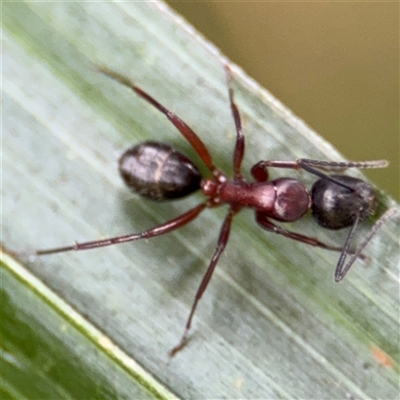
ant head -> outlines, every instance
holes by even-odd
[[[342,185],[337,184],[330,180],[326,179],[320,179],[312,186],[312,214],[315,221],[321,226],[327,229],[336,230],[351,226],[354,224],[357,218],[362,220],[373,214],[376,208],[376,196],[372,187],[364,181],[351,177],[343,175],[331,175],[330,177]]]

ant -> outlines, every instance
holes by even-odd
[[[209,282],[220,257],[228,243],[233,217],[244,207],[249,207],[255,210],[256,222],[265,230],[317,247],[341,252],[335,273],[336,282],[342,280],[358,257],[365,258],[361,253],[376,232],[394,214],[390,210],[378,220],[354,253],[349,250],[355,231],[360,221],[375,213],[376,205],[376,196],[373,188],[362,180],[344,175],[328,175],[322,170],[335,170],[351,168],[382,168],[387,166],[388,162],[384,160],[361,162],[335,162],[300,159],[296,161],[259,161],[250,170],[255,182],[247,182],[240,171],[245,149],[245,139],[242,133],[241,118],[233,97],[231,69],[225,64],[225,70],[227,77],[230,106],[236,129],[236,141],[233,156],[233,179],[229,179],[226,174],[216,167],[206,146],[193,130],[175,114],[166,108],[146,92],[122,75],[103,66],[98,66],[97,71],[131,89],[139,96],[163,113],[195,150],[210,172],[212,177],[204,178],[194,163],[185,156],[168,145],[154,141],[146,141],[128,149],[119,159],[119,171],[127,186],[142,197],[155,201],[162,201],[182,198],[200,189],[207,200],[172,220],[140,233],[130,234],[106,239],[74,244],[69,246],[35,251],[37,256],[72,251],[85,250],[154,237],[166,234],[184,226],[198,217],[203,210],[223,205],[229,205],[229,210],[221,228],[216,249],[198,289],[180,341],[169,353],[172,357],[185,346],[195,310]],[[303,217],[310,209],[317,224],[324,228],[334,230],[351,227],[343,248],[328,245],[315,238],[287,230],[275,224],[272,220],[283,222],[294,222]],[[292,169],[296,170],[303,169],[321,178],[312,186],[311,195],[303,183],[296,179],[288,178],[281,178],[270,181],[267,169],[271,167]],[[352,255],[346,265],[345,261],[348,255]]]

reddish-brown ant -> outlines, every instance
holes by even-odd
[[[257,223],[264,229],[310,245],[341,252],[335,274],[335,281],[341,281],[356,259],[362,256],[361,252],[376,232],[391,215],[390,210],[376,223],[367,236],[353,253],[348,250],[358,223],[375,212],[376,198],[373,188],[367,183],[359,179],[343,175],[328,175],[321,170],[334,170],[350,168],[383,168],[389,164],[384,160],[364,162],[333,162],[302,159],[295,161],[261,161],[252,166],[251,173],[256,182],[248,182],[242,177],[241,166],[245,148],[245,141],[242,131],[240,115],[233,98],[230,68],[225,66],[228,82],[230,105],[234,120],[237,134],[233,157],[233,176],[232,180],[214,165],[212,157],[202,141],[191,128],[176,115],[122,75],[102,66],[97,68],[100,72],[128,87],[161,112],[170,120],[195,150],[211,173],[211,177],[205,179],[191,160],[168,145],[152,141],[148,141],[132,147],[123,154],[119,162],[119,170],[126,184],[134,191],[144,197],[152,200],[161,201],[180,198],[200,189],[206,198],[204,202],[183,214],[169,221],[144,232],[82,243],[76,243],[70,246],[35,251],[38,256],[75,250],[86,250],[163,235],[184,226],[196,218],[204,209],[229,204],[229,211],[222,225],[216,250],[197,291],[181,340],[169,353],[172,357],[185,345],[196,307],[208,284],[219,259],[227,244],[234,215],[244,207],[254,208]],[[316,222],[322,227],[335,230],[351,226],[350,232],[343,247],[336,247],[328,245],[315,238],[283,229],[271,221],[290,222],[299,220],[311,208]],[[269,181],[267,167],[303,169],[321,178],[312,187],[311,196],[305,185],[296,179],[284,178]],[[350,259],[345,266],[345,259],[350,253]]]

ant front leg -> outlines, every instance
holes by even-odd
[[[341,170],[345,170],[351,168],[366,169],[386,168],[390,163],[386,160],[355,161],[346,161],[342,162],[330,161],[325,161],[309,159],[298,159],[296,162],[300,167],[313,173],[315,172],[315,169],[330,170],[334,170],[336,171]]]
[[[333,183],[349,190],[353,192],[353,189],[339,180],[320,170],[329,171],[342,171],[350,168],[365,169],[386,168],[389,164],[387,160],[382,160],[364,161],[358,162],[354,161],[342,162],[329,161],[325,161],[306,159],[299,159],[295,162],[299,165],[298,166],[310,173],[322,179],[325,179]]]
[[[324,161],[308,159],[299,159],[295,161],[282,161],[274,160],[260,161],[253,166],[251,170],[251,173],[255,180],[259,182],[267,182],[269,178],[267,167],[291,169],[298,170],[303,169],[312,174],[320,178],[329,180],[331,182],[348,189],[353,190],[346,185],[322,171],[342,171],[350,168],[365,169],[384,168],[388,166],[389,164],[387,160],[383,160],[363,161],[359,162],[353,161],[346,162]]]
[[[318,247],[328,250],[342,252],[343,248],[341,247],[331,246],[324,243],[318,240],[317,238],[311,237],[287,230],[275,224],[269,219],[267,215],[261,212],[256,212],[256,221],[263,229],[306,244],[311,246]],[[361,254],[356,255],[362,259],[366,258]]]
[[[293,169],[298,170],[302,167],[295,161],[284,161],[270,160],[268,161],[260,161],[253,166],[251,170],[251,173],[254,179],[258,182],[268,182],[269,176],[267,169],[269,167],[280,168]]]

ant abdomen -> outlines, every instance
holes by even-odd
[[[359,179],[343,175],[330,175],[334,180],[339,182],[348,187],[347,188],[339,185],[327,179],[320,179],[312,186],[312,214],[315,221],[321,226],[328,229],[336,230],[352,226],[358,217],[360,221],[375,213],[376,206],[376,196],[373,188],[367,183]]]
[[[133,147],[126,151],[121,157],[119,161],[119,171],[125,183],[129,187],[136,193],[151,200],[158,201],[170,200],[183,197],[199,189],[200,187],[201,175],[194,163],[185,156],[168,145],[153,141],[147,141]]]

